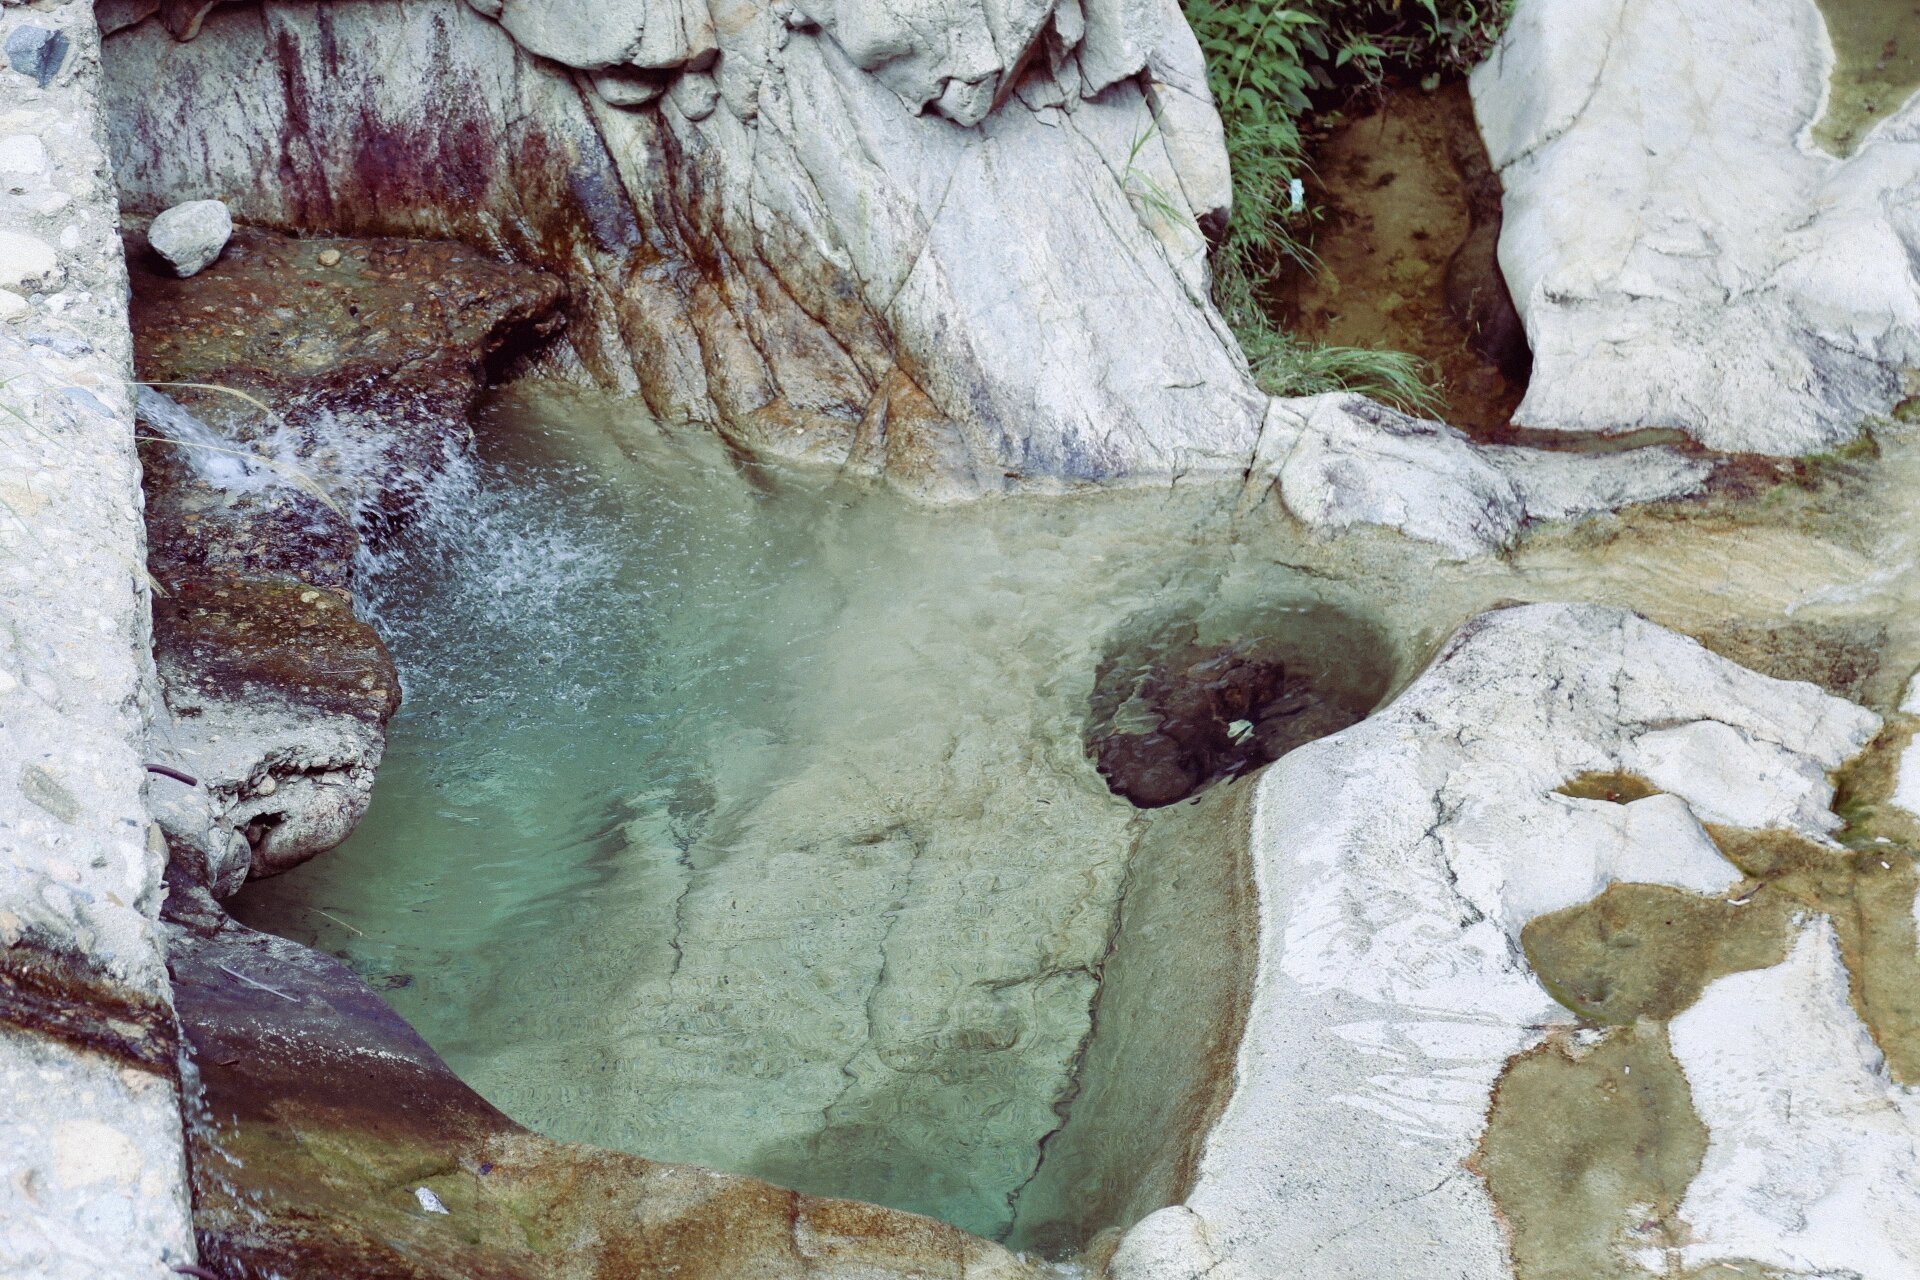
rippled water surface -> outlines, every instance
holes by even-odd
[[[523,397],[502,402],[482,425],[479,464],[441,487],[424,528],[385,558],[370,595],[407,689],[368,820],[342,849],[242,895],[237,915],[346,957],[487,1097],[540,1131],[921,1210],[989,1235],[1006,1233],[1047,1136],[1064,1116],[1141,815],[1102,784],[1082,741],[1097,667],[1113,636],[1143,616],[1187,618],[1180,640],[1205,645],[1279,629],[1302,665],[1338,677],[1347,637],[1326,632],[1312,579],[1275,563],[1243,565],[1219,530],[1233,494],[1139,494],[925,510],[871,486],[740,469],[704,434],[673,438],[628,411],[590,400]]]

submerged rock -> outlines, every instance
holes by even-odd
[[[1832,53],[1819,7],[1800,0],[1524,0],[1503,43],[1471,79],[1478,117],[1507,196],[1499,257],[1535,355],[1534,375],[1515,420],[1523,426],[1569,431],[1677,426],[1716,450],[1806,454],[1844,442],[1907,395],[1901,372],[1920,363],[1920,289],[1909,266],[1920,241],[1909,195],[1920,178],[1920,105],[1910,101],[1875,127],[1845,159],[1819,151],[1808,134],[1827,106]]]
[[[148,245],[182,278],[194,276],[214,261],[225,247],[233,232],[233,221],[225,204],[217,200],[199,200],[172,206],[154,218],[147,232]]]
[[[199,1079],[191,1133],[197,1228],[207,1263],[228,1273],[314,1280],[353,1277],[571,1279],[649,1275],[708,1278],[1021,1280],[1034,1270],[997,1246],[930,1219],[864,1204],[813,1198],[750,1179],[553,1142],[522,1129],[467,1088],[379,997],[332,958],[225,921],[216,909],[174,929],[170,950],[176,996]]]

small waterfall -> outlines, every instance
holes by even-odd
[[[273,467],[248,455],[253,453],[211,429],[174,400],[149,386],[136,387],[136,410],[140,419],[165,438],[181,446],[183,452],[196,474],[205,482],[227,491],[255,491],[279,482]]]

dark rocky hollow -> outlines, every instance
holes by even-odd
[[[1247,623],[1252,635],[1219,639],[1220,623],[1210,622],[1206,639],[1195,621],[1158,621],[1115,643],[1097,673],[1087,729],[1087,749],[1110,788],[1143,809],[1176,803],[1223,779],[1236,777],[1276,760],[1292,749],[1363,719],[1385,693],[1392,670],[1386,644],[1367,624],[1326,607],[1309,607],[1297,617]]]

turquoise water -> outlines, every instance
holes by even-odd
[[[1300,661],[1336,676],[1352,637],[1329,630],[1314,579],[1236,551],[1227,530],[1234,493],[1199,490],[918,508],[874,486],[739,466],[706,432],[669,433],[616,403],[527,392],[483,415],[476,463],[443,483],[423,525],[375,566],[371,603],[402,669],[406,694],[367,821],[343,848],[239,896],[236,916],[340,955],[375,985],[480,1093],[538,1131],[930,1213],[991,1237],[1012,1231],[1024,1188],[1067,1109],[1134,844],[1150,819],[1108,792],[1083,747],[1096,668],[1134,618],[1189,611],[1200,644],[1291,628]]]

